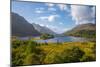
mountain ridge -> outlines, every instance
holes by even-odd
[[[82,24],[78,25],[70,30],[66,32],[63,33],[64,35],[73,36],[86,37],[96,37],[96,24],[90,23],[86,23],[88,24]]]
[[[11,31],[12,36],[36,36],[41,34],[36,30],[34,29],[33,25],[28,22],[25,18],[16,13],[12,12],[11,15],[11,27],[12,33]]]
[[[38,24],[32,23],[32,24],[37,31],[42,34],[46,34],[45,33],[47,34],[56,35],[56,33],[47,27],[43,26],[41,26]]]

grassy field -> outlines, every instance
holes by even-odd
[[[62,43],[58,45],[59,44],[53,44],[51,43],[47,45],[39,46],[39,48],[41,48],[46,54],[46,56],[44,62],[47,63],[56,63],[52,61],[54,61],[55,58],[56,60],[56,56],[58,56],[62,59],[64,55],[66,56],[67,55],[67,51],[69,50],[68,54],[70,51],[74,53],[72,55],[75,53],[71,50],[73,49],[74,50],[73,48],[79,49],[81,52],[79,54],[82,52],[83,52],[84,56],[80,58],[80,61],[90,61],[95,60],[95,43],[93,42],[64,42],[66,43]],[[66,58],[65,62],[68,62],[66,60],[68,59]],[[86,58],[88,59],[83,59]],[[60,60],[59,61],[60,63]]]
[[[78,62],[82,62],[95,61],[96,59],[96,43],[94,42],[71,42],[55,43],[37,43],[30,40],[31,41],[24,41],[16,40],[12,40],[12,65],[30,65],[30,64],[34,65],[39,64],[47,64],[62,63],[67,63]]]

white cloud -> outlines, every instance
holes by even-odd
[[[57,28],[52,28],[52,30],[59,34],[63,33],[71,29],[69,28],[63,28],[55,27]]]
[[[57,5],[60,9],[60,10],[64,11],[62,10],[69,10],[67,6],[68,5],[63,4],[59,4]]]
[[[48,21],[52,22],[53,21],[54,21],[57,16],[58,15],[52,15],[48,17]]]
[[[56,11],[56,7],[55,9],[54,6],[56,4],[49,3],[45,3],[48,7],[48,11]]]
[[[62,32],[65,32],[71,29],[72,28],[66,28],[62,29]]]
[[[56,11],[56,9],[55,8],[51,8],[51,7],[47,9],[50,11]]]
[[[44,20],[49,18],[46,16],[42,16],[44,17],[40,17],[40,19]]]
[[[46,20],[50,22],[55,21],[55,19],[59,17],[59,15],[52,15],[48,16],[44,16],[39,18],[42,20]]]
[[[64,33],[66,31],[70,30],[70,28],[60,28],[59,26],[53,25],[44,25],[49,28],[55,32],[59,34]]]
[[[47,25],[45,26],[49,28],[51,26]]]
[[[35,13],[42,13],[44,12],[40,10],[36,10]]]
[[[40,7],[42,8],[37,8],[35,9],[35,13],[44,13],[44,8]]]
[[[94,23],[95,22],[94,19],[95,16],[93,15],[94,9],[95,8],[87,6],[84,6],[80,5],[82,6],[78,5],[71,5],[71,14],[72,18],[76,23],[77,24],[91,23],[92,21]]]
[[[39,24],[40,26],[44,26],[44,24]]]
[[[46,4],[48,7],[52,7],[56,4],[49,3],[46,3]]]

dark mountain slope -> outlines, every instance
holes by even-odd
[[[14,36],[36,36],[40,34],[39,32],[35,30],[32,24],[28,23],[29,22],[25,20],[25,18],[15,13],[11,13],[11,29],[12,33],[11,31],[13,37]]]

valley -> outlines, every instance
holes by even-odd
[[[78,62],[82,62],[95,61],[96,59],[96,54],[95,56],[96,50],[96,33],[95,24],[90,23],[86,24],[79,25],[75,27],[68,31],[63,32],[65,33],[59,34],[55,33],[55,32],[48,28],[43,26],[37,25],[39,24],[32,23],[32,24],[28,22],[25,18],[15,13],[12,13],[12,22],[11,20],[12,29],[11,27],[12,32],[11,39],[12,57],[12,65],[18,66],[21,65],[29,65],[46,64],[67,63]]]

